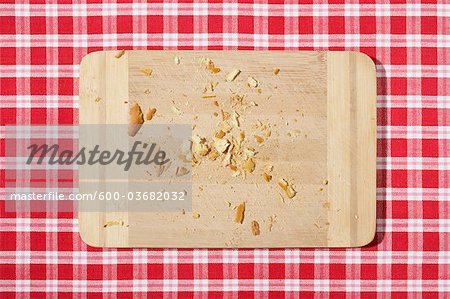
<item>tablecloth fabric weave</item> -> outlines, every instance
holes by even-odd
[[[176,2],[112,1],[18,1],[2,0],[0,4],[0,126],[11,124],[70,124],[78,122],[78,77],[81,58],[89,52],[110,49],[222,49],[351,50],[365,52],[376,62],[378,82],[378,106],[377,237],[371,245],[360,249],[324,250],[287,249],[283,250],[104,250],[87,247],[79,238],[77,220],[69,213],[0,213],[0,298],[120,298],[165,296],[235,297],[239,296],[308,297],[327,298],[386,298],[393,296],[419,298],[449,298],[450,284],[450,37],[450,4],[444,0],[351,1],[333,0],[327,1],[225,1]],[[1,183],[4,188],[5,159],[0,157]],[[0,156],[4,154],[5,139],[0,135]]]

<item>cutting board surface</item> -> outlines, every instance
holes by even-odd
[[[194,124],[193,135],[212,137],[216,131],[222,110],[231,112],[239,110],[241,127],[249,141],[258,151],[255,161],[255,170],[244,178],[230,176],[230,169],[217,161],[206,160],[192,168],[192,182],[193,212],[79,212],[80,233],[84,241],[92,246],[111,247],[328,247],[349,247],[365,245],[373,239],[376,225],[376,83],[375,66],[369,57],[357,52],[295,52],[209,51],[126,51],[119,59],[116,51],[90,53],[82,60],[80,72],[80,124],[128,124],[129,106],[137,102],[144,111],[149,107],[157,109],[154,119],[143,125],[160,124]],[[291,200],[277,183],[283,178],[298,192]],[[236,206],[245,201],[245,215],[242,223],[235,223]],[[232,93],[244,95],[244,108],[230,100]],[[202,68],[203,58],[209,58],[220,71]],[[204,87],[214,83],[214,98],[204,98]],[[269,165],[273,166],[270,183],[263,178],[263,172]],[[227,74],[236,69],[242,72],[231,82],[226,81]],[[270,136],[265,132],[257,133],[259,123],[270,127]],[[252,221],[259,223],[259,235],[253,235]],[[248,77],[258,80],[257,87],[248,86]],[[119,221],[126,225],[104,226],[108,221]],[[265,140],[260,145],[252,135],[260,135]],[[83,191],[83,178],[80,176],[80,190]],[[174,113],[173,105],[182,112]]]

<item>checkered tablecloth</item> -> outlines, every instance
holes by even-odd
[[[78,122],[78,77],[81,58],[91,51],[113,49],[225,49],[354,50],[366,53],[376,62],[378,82],[378,143],[377,236],[372,244],[361,249],[319,250],[288,249],[282,250],[111,250],[90,248],[80,240],[76,217],[70,213],[0,213],[0,298],[120,298],[165,296],[196,297],[306,297],[325,297],[370,298],[375,297],[450,298],[450,4],[444,0],[396,0],[391,2],[368,0],[354,1],[332,0],[325,2],[305,0],[297,1],[268,0],[252,3],[248,0],[184,2],[165,1],[149,4],[142,1],[130,2],[61,0],[55,1],[20,1],[2,0],[0,4],[0,126],[11,124],[70,124]],[[0,157],[0,187],[4,187],[5,159]],[[4,155],[5,136],[0,135],[0,156]]]

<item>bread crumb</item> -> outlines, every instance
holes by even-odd
[[[243,166],[243,170],[248,173],[252,173],[254,171],[255,167],[255,163],[254,163],[253,159],[249,158],[251,159],[247,159],[244,163]]]
[[[230,118],[231,114],[227,112],[226,112],[223,110],[221,110],[222,118],[223,121],[228,120]]]
[[[285,179],[281,179],[278,183],[278,184],[285,192],[286,196],[290,199],[291,199],[296,195],[296,191],[294,189],[291,184],[288,183]]]
[[[241,72],[239,69],[235,69],[233,70],[229,73],[227,74],[226,79],[227,82],[231,82],[235,80],[236,78]]]
[[[199,219],[200,218],[200,214],[197,212],[193,212],[192,217],[195,219]]]
[[[240,131],[239,134],[239,138],[240,142],[243,142],[245,139],[245,132],[244,131]]]
[[[141,126],[144,122],[144,119],[142,111],[140,106],[136,103],[134,103],[132,107],[129,110],[129,120],[128,135],[132,137],[134,137],[139,130]]]
[[[273,73],[274,75],[278,75],[280,71],[280,69],[278,68],[274,68]]]
[[[245,202],[243,202],[236,207],[235,222],[243,224],[242,223],[244,219],[245,207]]]
[[[175,56],[174,59],[174,63],[177,65],[179,65],[181,61],[181,58],[179,56]]]
[[[149,108],[146,114],[146,120],[148,121],[152,120],[152,119],[154,116],[157,110],[155,109],[157,108]]]
[[[189,170],[184,167],[177,167],[176,174],[177,177],[180,177],[185,175],[189,173]]]
[[[144,69],[140,69],[140,72],[146,75],[147,76],[151,76],[153,71],[151,68],[148,68]]]
[[[221,129],[220,131],[216,132],[215,137],[220,139],[224,137],[225,135],[225,131],[224,133]]]
[[[214,62],[209,58],[203,58],[202,61],[202,63],[206,69],[208,69],[213,73],[217,73],[221,71],[221,69],[215,66]]]
[[[213,161],[215,161],[220,155],[220,153],[215,149],[213,149],[209,152],[208,157],[209,159]]]
[[[268,217],[267,228],[269,232],[271,232],[273,225],[276,221],[275,217],[276,219],[276,216],[274,215],[272,215]]]
[[[252,77],[248,77],[247,82],[248,86],[251,87],[255,88],[258,87],[259,83],[256,79]]]
[[[123,227],[124,223],[123,221],[107,221],[103,226],[104,228],[108,227],[122,225]]]
[[[226,139],[216,139],[214,142],[214,146],[216,150],[220,153],[222,153],[226,152],[229,146],[230,146],[230,142]]]
[[[197,135],[193,137],[193,147],[194,153],[199,155],[202,156],[206,156],[210,151],[210,146],[206,143],[206,139],[201,137]]]
[[[254,135],[255,139],[257,143],[261,144],[265,141],[264,140],[261,136],[257,135]]]
[[[263,177],[266,182],[270,182],[272,179],[272,175],[269,174],[265,172],[263,172]]]
[[[119,59],[120,58],[125,54],[126,50],[123,49],[121,50],[120,51],[116,53],[115,58]]]
[[[251,231],[254,236],[260,235],[260,231],[259,224],[257,221],[253,220],[251,223]]]

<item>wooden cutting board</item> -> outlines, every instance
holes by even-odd
[[[365,245],[373,240],[376,224],[376,74],[374,63],[367,55],[354,52],[240,51],[126,51],[119,59],[116,51],[90,53],[82,60],[80,71],[80,124],[127,124],[129,104],[137,103],[145,110],[149,107],[157,108],[157,113],[150,123],[195,123],[194,135],[212,136],[216,130],[221,109],[232,112],[231,92],[245,95],[245,112],[241,112],[242,129],[258,151],[255,171],[243,178],[230,176],[230,170],[217,161],[205,161],[192,169],[193,210],[200,218],[194,218],[192,213],[172,212],[113,212],[109,213],[79,212],[79,223],[81,238],[90,245],[104,247],[319,247],[352,247]],[[259,144],[252,140],[257,131],[258,122],[269,125],[271,133],[269,138],[261,132],[265,142]],[[290,200],[277,183],[281,178],[293,185],[297,194]],[[237,206],[242,202],[246,203],[245,216],[242,224],[234,221]],[[212,82],[217,85],[213,92],[216,98],[203,98],[204,87]],[[208,57],[220,71],[216,73],[203,67],[201,61]],[[263,179],[263,168],[273,164],[270,183]],[[226,82],[226,75],[234,69],[242,70],[233,82]],[[260,235],[252,235],[252,221],[259,222]],[[104,227],[105,222],[121,220],[125,225]],[[247,83],[249,76],[257,80],[258,87],[249,87]],[[173,112],[173,105],[183,112],[181,116]],[[83,191],[83,178],[80,178],[80,190]],[[151,68],[151,76],[145,74]]]

